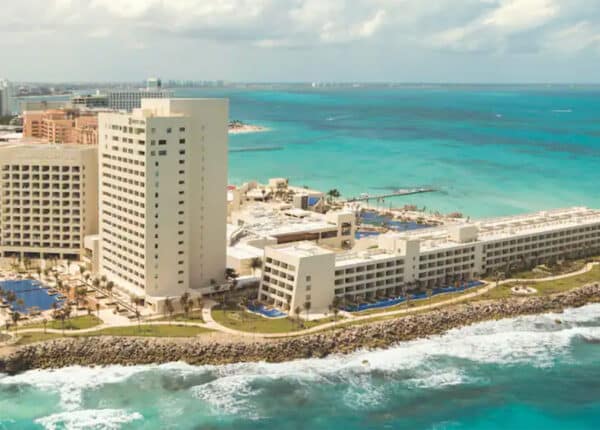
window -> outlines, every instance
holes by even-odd
[[[311,281],[311,277],[312,276],[308,275],[306,277],[306,282],[310,282]]]
[[[179,143],[181,144],[185,144],[186,142],[186,140],[184,139],[179,139]]]
[[[179,130],[181,132],[185,132],[185,127],[180,127]]]
[[[158,145],[166,145],[167,143],[168,142],[164,139],[160,139],[158,142]]]
[[[168,133],[166,134],[170,134],[172,132],[172,128],[167,128],[166,132]]]

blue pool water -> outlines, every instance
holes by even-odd
[[[362,303],[358,305],[346,307],[346,310],[352,312],[357,312],[372,309],[384,308],[396,305],[406,301],[406,297],[402,296],[386,299],[370,303]],[[457,287],[450,286],[437,288],[432,290],[432,296],[445,293],[460,292],[475,287],[483,285],[484,283],[480,281],[470,281]],[[419,300],[428,298],[425,292],[416,293],[408,295],[411,300]]]
[[[265,305],[259,304],[255,306],[251,305],[248,306],[248,310],[252,312],[256,313],[269,318],[280,318],[286,316],[286,314],[274,308],[269,309],[264,306]]]
[[[61,301],[55,296],[48,295],[47,290],[42,288],[41,284],[35,280],[26,279],[24,280],[14,280],[0,281],[0,287],[1,289],[15,292],[17,299],[23,299],[25,305],[18,305],[16,302],[10,305],[12,309],[21,313],[28,313],[30,307],[38,307],[40,311],[51,309],[53,303],[61,303]]]

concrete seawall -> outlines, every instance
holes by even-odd
[[[439,334],[451,329],[487,320],[550,312],[559,312],[568,307],[577,307],[594,302],[600,302],[600,285],[594,284],[552,296],[519,298],[459,305],[412,316],[338,329],[302,337],[271,341],[215,343],[197,341],[193,338],[176,339],[119,337],[66,338],[21,347],[0,359],[0,372],[15,373],[36,368],[55,368],[76,365],[88,366],[99,365],[135,365],[181,361],[197,365],[260,361],[279,362],[305,358],[321,358],[334,353],[344,354],[363,348],[382,348],[407,340]]]

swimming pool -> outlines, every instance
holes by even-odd
[[[346,307],[345,310],[351,312],[358,312],[371,309],[385,308],[399,304],[406,301],[406,297],[401,296],[382,300],[372,303],[363,303],[356,305]],[[462,284],[457,287],[451,286],[437,288],[432,290],[432,296],[444,293],[460,292],[461,291],[483,285],[484,283],[477,280],[473,280]],[[412,300],[426,299],[428,297],[426,292],[418,292],[420,293],[409,294],[409,298]]]
[[[287,315],[286,314],[278,310],[273,308],[269,309],[264,306],[265,305],[260,304],[255,306],[251,305],[247,307],[250,312],[257,313],[265,317],[270,318],[279,318],[284,317]]]
[[[43,288],[42,284],[38,280],[25,279],[23,280],[12,280],[0,281],[0,288],[6,291],[13,291],[18,299],[23,299],[24,305],[19,305],[15,302],[10,304],[12,309],[20,313],[29,313],[29,308],[36,307],[42,311],[51,309],[53,303],[62,303],[62,301],[56,296],[49,295],[47,290]]]

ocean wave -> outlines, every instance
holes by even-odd
[[[125,424],[142,419],[142,415],[136,412],[129,412],[119,409],[93,409],[89,410],[83,410],[63,412],[54,414],[41,418],[34,421],[48,430],[66,429],[67,430],[82,430],[97,429],[108,430],[119,429]]]
[[[576,339],[592,342],[600,338],[600,303],[560,313],[530,316],[478,323],[470,326],[451,330],[445,334],[403,343],[385,350],[359,351],[349,355],[332,356],[322,359],[309,359],[280,363],[244,363],[219,366],[193,366],[183,363],[126,367],[114,366],[99,368],[72,367],[52,371],[36,370],[17,375],[0,377],[0,385],[21,384],[60,394],[60,408],[65,412],[77,412],[86,407],[82,401],[84,392],[109,384],[125,383],[150,389],[178,391],[187,390],[216,414],[235,415],[256,419],[273,412],[257,405],[255,400],[262,396],[290,402],[304,401],[314,395],[314,390],[334,389],[347,407],[368,409],[377,405],[389,396],[389,385],[382,382],[394,380],[396,385],[408,389],[441,389],[455,385],[485,383],[470,371],[486,364],[507,366],[522,365],[543,368],[552,366],[559,360],[575,360],[569,354],[572,342]],[[144,372],[155,376],[145,378]]]

